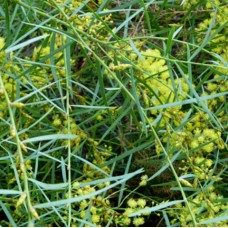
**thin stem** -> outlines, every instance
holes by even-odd
[[[67,55],[67,46],[64,50],[64,60],[65,64],[66,80],[66,109],[67,127],[68,132],[69,136],[71,134],[70,117],[70,98],[69,89],[71,88],[70,85],[69,81],[70,79],[70,68]],[[72,198],[72,194],[71,181],[72,181],[71,174],[71,151],[72,153],[71,146],[71,139],[69,139],[67,140],[68,158],[68,163],[67,167],[68,173],[68,199],[70,199]],[[71,213],[72,209],[71,204],[68,204],[68,227],[71,227],[71,219],[72,221]]]
[[[15,137],[17,146],[17,150],[19,155],[20,163],[20,168],[23,174],[24,187],[24,191],[26,195],[27,208],[28,212],[28,223],[30,227],[33,224],[32,221],[32,213],[31,211],[32,207],[30,193],[29,185],[28,181],[27,170],[25,164],[25,160],[23,154],[21,145],[21,141],[20,141],[16,125],[14,118],[13,112],[11,107],[11,103],[7,92],[4,85],[2,78],[2,76],[0,73],[0,86],[2,89],[5,96],[6,101],[8,108],[8,109],[10,116],[11,123],[11,127],[14,132],[13,136]]]

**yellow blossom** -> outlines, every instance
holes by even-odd
[[[133,219],[133,223],[136,227],[144,224],[145,222],[143,217],[136,217]]]

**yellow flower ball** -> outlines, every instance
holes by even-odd
[[[133,223],[135,226],[139,226],[144,224],[145,222],[143,217],[137,217],[133,219]]]
[[[127,203],[129,207],[134,208],[138,207],[137,206],[137,204],[136,200],[132,199],[129,199]]]
[[[100,216],[98,215],[93,215],[92,214],[91,219],[93,223],[98,223],[100,220]]]
[[[137,203],[139,207],[144,208],[146,205],[146,200],[144,199],[140,199],[142,198],[138,199]]]

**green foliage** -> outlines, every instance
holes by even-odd
[[[227,226],[228,209],[227,180],[227,125],[228,63],[227,26],[228,10],[225,0],[179,1],[114,1],[104,0],[100,1],[48,0],[42,1],[20,0],[5,1],[0,7],[0,200],[0,226],[201,226]]]

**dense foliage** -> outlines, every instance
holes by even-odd
[[[4,0],[0,7],[0,226],[185,226],[228,226],[227,122],[228,64],[228,8],[225,0],[203,0],[199,1],[181,0],[150,1],[142,0],[125,1],[111,0],[86,1],[64,0]]]

